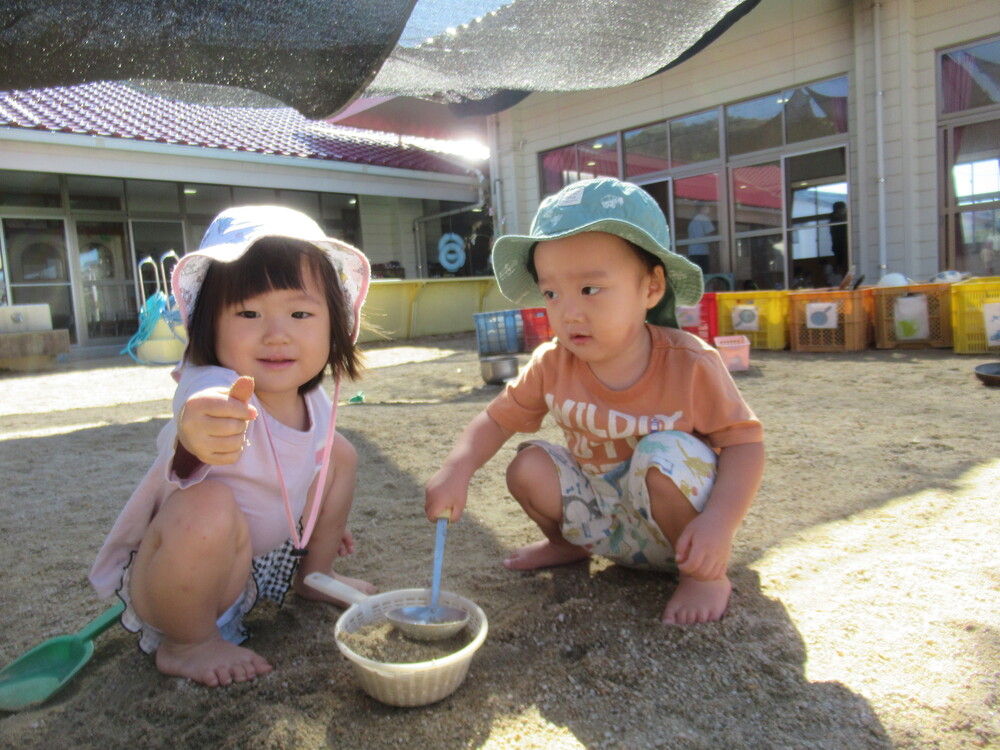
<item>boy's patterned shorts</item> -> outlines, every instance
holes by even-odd
[[[645,479],[647,471],[654,467],[674,482],[699,513],[703,510],[715,480],[717,456],[711,448],[691,434],[677,431],[664,431],[650,434],[640,440],[631,458],[604,475],[586,473],[566,447],[539,440],[522,443],[520,447],[534,445],[543,448],[553,460],[559,475],[563,500],[562,534],[567,541],[626,566],[651,569],[664,569],[673,561],[674,550],[652,518],[648,490]]]

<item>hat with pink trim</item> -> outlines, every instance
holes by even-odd
[[[171,287],[184,323],[188,324],[205,276],[212,261],[228,263],[238,260],[258,240],[269,237],[282,237],[309,242],[324,252],[337,272],[347,298],[352,315],[352,338],[356,341],[359,334],[360,311],[367,293],[370,279],[370,263],[361,251],[342,241],[328,236],[313,219],[296,210],[280,206],[242,206],[228,209],[217,215],[207,230],[198,249],[183,256],[172,272]]]

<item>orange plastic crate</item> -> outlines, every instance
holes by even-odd
[[[788,296],[790,317],[790,346],[793,351],[832,352],[865,350],[873,341],[874,296],[870,287],[856,290],[814,290],[790,292]],[[831,316],[836,315],[836,327],[829,328],[811,327],[806,306],[813,303],[826,303],[829,309],[821,312],[813,311],[812,315],[823,315],[825,320],[832,320]]]
[[[951,284],[952,319],[954,342],[954,352],[959,353],[987,353],[1000,347],[1000,341],[987,341],[986,328],[983,312],[983,305],[1000,302],[1000,277],[979,277]]]
[[[953,340],[953,334],[951,308],[951,283],[919,284],[897,287],[873,288],[874,308],[875,346],[880,349],[903,348],[951,348]],[[895,315],[897,300],[912,295],[922,295],[926,297],[929,334],[926,339],[898,339]]]

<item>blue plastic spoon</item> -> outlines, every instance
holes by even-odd
[[[440,514],[436,520],[436,529],[431,596],[430,605],[409,606],[398,608],[387,613],[386,618],[402,633],[414,639],[428,641],[447,638],[461,630],[468,623],[469,613],[461,608],[439,605],[440,584],[447,527],[450,516],[450,508]]]

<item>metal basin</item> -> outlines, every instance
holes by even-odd
[[[495,385],[501,385],[507,380],[516,377],[518,373],[518,362],[516,356],[506,355],[501,356],[493,356],[481,358],[480,363],[481,374],[485,383]]]

